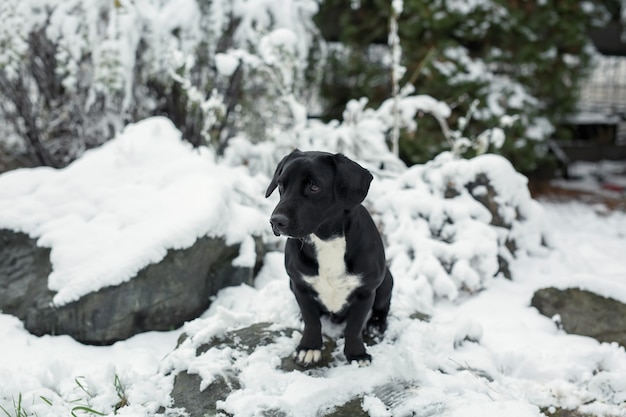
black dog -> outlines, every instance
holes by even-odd
[[[285,264],[290,280],[290,287],[298,302],[304,323],[303,335],[296,353],[296,361],[305,366],[317,363],[321,357],[322,339],[320,318],[322,314],[329,314],[334,322],[346,322],[344,352],[348,361],[358,361],[360,365],[368,365],[372,359],[364,347],[363,334],[367,323],[368,331],[381,334],[385,331],[393,281],[386,264],[382,239],[369,213],[361,204],[367,193],[373,177],[367,170],[343,155],[320,152],[303,152],[295,150],[280,161],[266,193],[267,198],[278,187],[281,199],[269,220],[274,234],[289,236],[285,249]]]

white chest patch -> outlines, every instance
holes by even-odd
[[[312,234],[310,239],[316,249],[318,266],[318,275],[310,277],[305,275],[303,278],[318,294],[318,298],[329,311],[335,313],[340,312],[346,302],[348,297],[354,290],[360,286],[361,282],[359,275],[352,275],[347,273],[344,259],[346,248],[346,242],[344,237],[337,238],[325,241]]]

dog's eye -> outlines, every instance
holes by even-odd
[[[312,182],[310,182],[307,187],[309,192],[312,193],[316,193],[320,191],[320,187]]]

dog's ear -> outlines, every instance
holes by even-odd
[[[269,197],[278,186],[277,180],[280,175],[281,174],[286,163],[291,159],[302,153],[300,150],[296,149],[284,157],[278,164],[273,177],[266,191],[265,198]]]
[[[347,209],[353,208],[361,203],[365,198],[368,192],[370,184],[373,178],[370,172],[355,162],[341,154],[334,154],[333,158],[336,168],[336,173],[334,183],[334,188],[335,194],[342,205]]]

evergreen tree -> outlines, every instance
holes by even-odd
[[[580,83],[588,73],[594,51],[587,36],[589,28],[603,22],[606,17],[605,8],[582,0],[485,0],[468,2],[463,0],[405,0],[403,13],[399,16],[399,31],[406,71],[402,82],[414,85],[417,93],[430,95],[448,103],[454,109],[449,124],[468,138],[475,137],[488,128],[500,127],[505,131],[507,139],[498,151],[506,156],[521,170],[532,171],[547,155],[546,139],[553,134],[556,126],[575,110]],[[386,45],[390,3],[386,0],[367,0],[348,2],[337,0],[325,0],[316,19],[324,37],[334,44],[322,90],[326,103],[325,118],[336,118],[347,100],[364,96],[375,106],[390,95],[391,89],[389,60]],[[433,118],[423,117],[415,136],[404,132],[400,144],[402,157],[409,163],[424,162],[447,146],[439,126]]]

